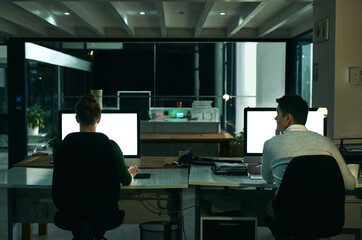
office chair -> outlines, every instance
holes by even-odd
[[[98,133],[91,133],[81,132],[69,134],[56,148],[54,154],[54,166],[52,192],[53,202],[59,211],[55,214],[54,221],[55,225],[64,230],[72,231],[74,239],[104,239],[104,235],[106,231],[120,226],[124,218],[124,211],[118,209],[118,202],[120,191],[120,178],[112,148],[106,135]]]
[[[344,213],[345,191],[343,178],[338,165],[336,161],[333,157],[325,155],[310,155],[297,157],[291,160],[287,167],[276,197],[274,201],[274,205],[275,221],[267,217],[265,220],[272,232],[280,236],[285,236],[291,239],[316,239],[334,236],[340,233],[344,224]]]

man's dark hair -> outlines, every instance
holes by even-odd
[[[276,99],[276,101],[279,105],[279,107],[284,117],[286,114],[290,114],[293,116],[295,124],[300,124],[305,125],[306,121],[307,121],[308,111],[308,105],[306,101],[301,97],[297,95],[284,95],[283,97],[279,98]]]
[[[86,126],[95,124],[97,120],[101,115],[101,110],[99,104],[96,99],[92,94],[86,94],[79,100],[76,106],[76,114],[78,117],[81,124]]]

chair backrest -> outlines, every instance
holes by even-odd
[[[52,195],[53,193],[53,201],[59,210],[83,217],[89,217],[96,216],[102,213],[113,212],[118,210],[118,202],[120,191],[120,184],[115,157],[109,140],[106,135],[99,133],[88,133],[83,132],[69,134],[61,143],[57,148],[55,154],[57,155],[54,166]]]
[[[291,160],[287,167],[275,200],[275,215],[280,234],[297,237],[316,237],[320,238],[332,236],[339,234],[344,224],[344,211],[345,191],[343,178],[338,165],[334,157],[323,155],[299,156]]]

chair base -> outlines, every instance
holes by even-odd
[[[67,230],[72,232],[74,240],[96,240],[105,239],[104,235],[107,230],[113,229],[121,225],[123,221],[125,213],[121,210],[117,210],[119,211],[114,214],[107,214],[103,216],[98,216],[97,219],[87,220],[89,219],[80,219],[74,216],[65,214],[59,211],[55,214],[54,221],[55,225],[64,230]]]
[[[312,237],[301,238],[299,237],[291,237],[283,236],[276,234],[273,233],[273,235],[275,239],[276,240],[317,240],[320,238]]]
[[[268,227],[271,231],[275,239],[276,240],[317,240],[320,238],[316,237],[295,237],[280,235],[279,232],[278,226],[274,220],[268,216],[265,216],[264,219],[264,221]]]
[[[315,237],[309,238],[294,238],[292,237],[288,239],[293,240],[317,240],[320,238],[313,238]]]
[[[94,227],[92,222],[88,221],[83,221],[81,222],[80,223],[79,229],[78,231],[72,230],[73,238],[75,240],[100,240],[104,239],[105,230],[97,233],[93,232]]]

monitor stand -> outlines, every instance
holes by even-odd
[[[244,158],[244,162],[247,163],[260,163],[262,162],[262,158],[261,154],[260,156],[251,156],[245,155]]]

